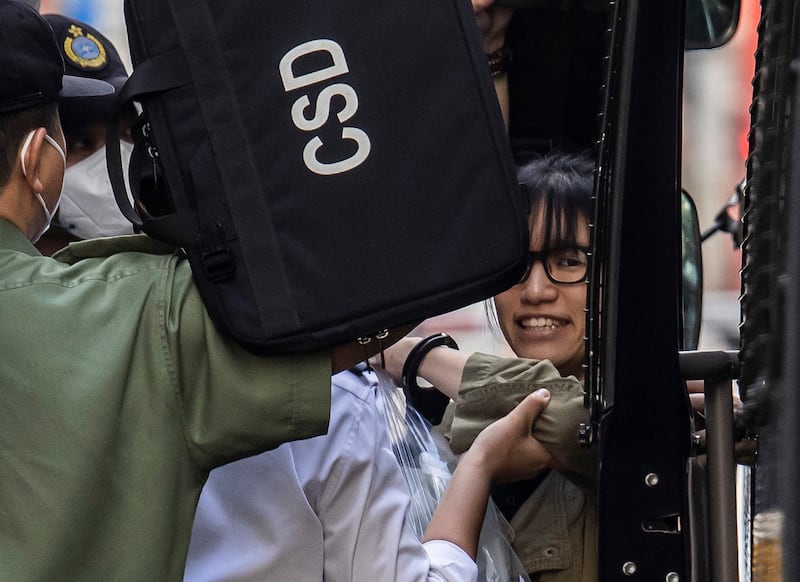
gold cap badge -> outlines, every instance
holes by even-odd
[[[80,27],[76,25],[71,25],[64,40],[64,51],[66,56],[73,64],[82,69],[88,69],[95,70],[104,67],[107,63],[107,59],[106,50],[101,41],[96,37],[90,33],[86,32]]]

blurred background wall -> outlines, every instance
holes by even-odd
[[[702,230],[711,227],[716,215],[744,177],[749,125],[749,107],[752,97],[752,82],[756,44],[756,32],[760,11],[759,0],[742,0],[739,29],[729,43],[717,49],[686,52],[684,76],[683,139],[683,186],[693,197],[697,205]],[[738,348],[739,296],[740,290],[739,271],[741,267],[741,252],[733,246],[730,235],[718,232],[703,243],[704,291],[704,316],[701,348]]]

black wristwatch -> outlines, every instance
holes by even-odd
[[[434,425],[441,423],[446,408],[450,400],[448,396],[433,388],[421,388],[418,384],[417,379],[418,369],[426,355],[434,348],[444,346],[454,349],[459,349],[457,344],[447,333],[439,333],[427,337],[414,346],[408,355],[403,366],[401,377],[401,383],[408,400],[424,418]]]

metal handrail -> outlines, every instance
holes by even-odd
[[[738,580],[738,561],[736,503],[736,481],[735,472],[732,380],[738,376],[739,365],[737,351],[688,351],[679,353],[680,370],[684,380],[704,380],[705,398],[707,468],[708,484],[707,489],[710,580],[717,581],[733,582]]]

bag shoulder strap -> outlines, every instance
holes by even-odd
[[[270,265],[269,276],[249,277],[254,294],[269,296],[274,304],[282,305],[287,313],[295,313],[294,301],[289,288],[289,280],[276,236],[269,207],[248,141],[244,122],[239,111],[231,105],[237,103],[235,89],[222,55],[216,33],[215,21],[210,12],[207,2],[194,0],[168,0],[175,26],[190,73],[222,186],[245,265]],[[261,302],[257,302],[261,321],[270,320]],[[201,188],[205,185],[201,179],[195,186]],[[220,196],[219,191],[208,195]]]
[[[120,148],[119,127],[119,113],[125,105],[144,95],[158,93],[186,85],[190,79],[186,64],[180,51],[173,51],[146,61],[136,66],[133,72],[117,96],[113,114],[107,125],[106,142],[107,167],[115,199],[123,215],[138,229],[143,231],[157,239],[169,241],[186,248],[192,248],[196,243],[193,230],[194,217],[184,213],[159,217],[153,217],[147,214],[139,201],[135,191],[129,196],[125,185]]]

